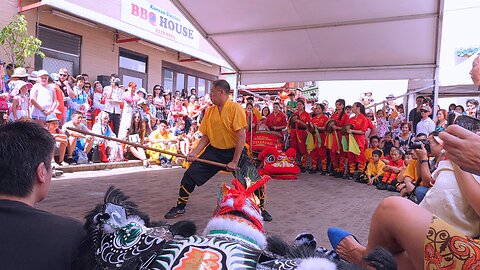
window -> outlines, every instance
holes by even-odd
[[[164,87],[165,92],[172,92],[172,95],[174,95],[176,91],[186,96],[190,95],[190,89],[194,87],[197,91],[197,97],[201,97],[210,92],[210,86],[212,81],[217,79],[217,77],[213,75],[194,70],[178,65],[168,62],[162,60],[163,72],[163,78],[162,84]]]
[[[191,90],[192,88],[196,88],[196,78],[192,76],[188,76],[187,85],[188,96],[189,95],[191,95]]]
[[[163,79],[163,83],[164,91],[167,92],[172,92],[172,91],[174,88],[174,82],[173,80],[174,72],[170,70],[166,69],[164,69]]]
[[[204,96],[206,92],[205,91],[205,79],[199,78],[198,81],[197,95],[200,97],[200,96]]]
[[[137,88],[141,87],[146,88],[147,84],[147,77],[148,79],[147,69],[148,57],[144,55],[121,48],[120,47],[119,54],[119,71],[118,73],[121,79],[122,84],[126,85],[130,82],[134,82],[137,84]]]
[[[67,68],[69,74],[74,75],[81,73],[80,70],[81,45],[82,41],[82,37],[77,35],[42,25],[39,25],[37,35],[40,40],[42,40],[41,51],[45,53],[46,58],[42,58],[36,54],[35,59],[35,70],[45,69],[50,73],[58,73],[59,69],[63,68]]]
[[[185,75],[181,73],[177,73],[176,76],[176,81],[175,92],[178,91],[182,96],[184,89],[185,91]]]

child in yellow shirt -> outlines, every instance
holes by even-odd
[[[371,162],[367,165],[367,169],[363,177],[360,178],[359,182],[366,183],[369,185],[375,185],[375,186],[382,181],[383,175],[384,173],[383,168],[385,167],[385,163],[379,159],[381,158],[382,152],[381,150],[373,150],[372,155],[372,162]]]
[[[379,142],[380,140],[378,136],[372,136],[370,139],[370,148],[367,148],[364,152],[365,157],[368,163],[372,162],[372,154],[374,150],[379,150],[381,153],[380,158],[384,157],[383,156],[383,152],[379,147]]]

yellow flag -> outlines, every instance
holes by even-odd
[[[308,133],[305,144],[306,144],[307,152],[310,153],[315,147],[315,142],[313,136],[309,131]]]
[[[349,148],[348,146],[349,152],[350,152],[356,155],[359,155],[360,153],[360,149],[353,135],[351,134],[349,134]]]

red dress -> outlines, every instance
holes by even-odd
[[[283,126],[283,127],[287,126],[287,121],[285,113],[279,112],[277,114],[273,113],[269,114],[266,119],[266,124],[269,129],[273,131],[281,131],[279,130],[273,130],[272,127],[278,127]]]
[[[290,130],[290,147],[294,148],[302,155],[306,155],[307,151],[305,143],[306,142],[307,132],[306,127],[302,127],[301,125],[297,124],[295,124],[295,128]],[[296,115],[297,115],[299,120],[303,121],[305,123],[309,123],[310,121],[310,114],[304,111],[304,112],[300,113],[296,112],[292,115],[292,117]]]

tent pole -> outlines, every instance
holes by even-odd
[[[433,104],[433,115],[435,119],[438,109],[439,87],[440,82],[439,78],[440,60],[440,56],[442,33],[444,13],[444,0],[438,0],[438,16],[436,42],[436,53],[435,66],[436,64],[434,75],[434,86],[433,93],[434,97]]]

